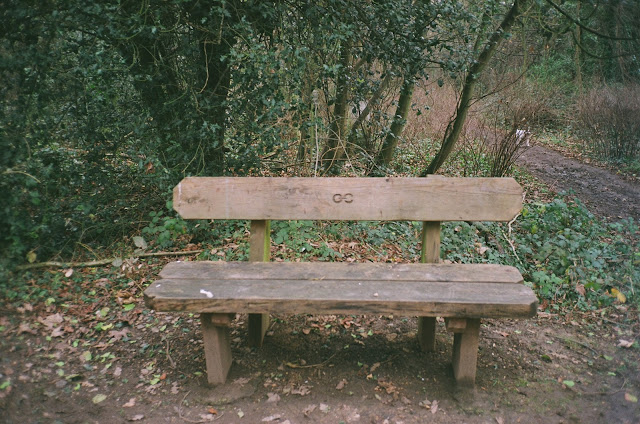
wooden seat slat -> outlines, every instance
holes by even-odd
[[[213,278],[208,280],[198,279],[163,279],[152,284],[145,294],[147,304],[159,311],[181,311],[215,313],[267,313],[290,314],[312,313],[317,314],[393,314],[472,318],[488,317],[495,318],[509,317],[522,318],[534,316],[538,301],[529,288],[521,284],[477,283],[472,284],[443,282],[394,281],[325,280],[292,280],[284,281],[268,279],[244,280],[217,280]]]
[[[199,261],[195,262],[174,262],[167,264],[160,274],[161,279],[196,279],[245,280],[249,279],[306,280],[322,279],[341,280],[417,281],[483,283],[522,283],[522,276],[515,267],[492,264],[413,264],[314,262],[244,262]]]

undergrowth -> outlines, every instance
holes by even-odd
[[[640,279],[640,230],[637,223],[630,219],[612,223],[603,222],[590,213],[579,201],[568,196],[561,196],[550,202],[526,203],[520,215],[512,224],[452,222],[443,223],[441,235],[441,257],[444,262],[465,263],[492,263],[512,265],[520,269],[527,285],[533,287],[543,307],[552,310],[567,309],[592,310],[623,303],[640,304],[637,283]],[[276,261],[418,262],[420,255],[420,236],[422,224],[418,222],[371,222],[273,221],[271,257]],[[186,222],[179,218],[154,219],[143,235],[157,237],[149,245],[164,249],[169,239],[177,245],[197,242],[204,251],[197,258],[203,260],[248,260],[249,227],[247,221]],[[0,296],[17,305],[26,302],[58,303],[62,297],[75,293],[75,286],[63,287],[58,273],[45,273],[26,273],[0,285]],[[103,277],[103,271],[96,271],[96,279]],[[125,280],[121,283],[134,284],[132,280]]]

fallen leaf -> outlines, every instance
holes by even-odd
[[[110,336],[113,341],[119,341],[124,337],[128,336],[129,331],[126,327],[121,330],[111,330],[108,332],[109,338]]]
[[[125,408],[127,408],[132,407],[136,405],[136,398],[130,398],[130,400],[122,406]]]
[[[371,366],[370,371],[372,373],[378,368],[379,368],[381,364],[380,362],[377,362],[375,363]]]
[[[622,339],[620,339],[618,345],[618,347],[629,348],[634,344],[635,340],[629,341]]]
[[[36,253],[32,251],[26,255],[26,256],[29,263],[33,263],[36,261],[37,257]]]
[[[317,407],[317,405],[313,404],[315,405],[310,405],[303,409],[303,414],[308,417]]]
[[[330,406],[326,404],[321,403],[319,407],[319,410],[324,413],[327,414],[330,410]]]
[[[72,276],[74,272],[75,271],[71,268],[66,270],[65,269],[64,276],[68,278]]]
[[[611,291],[611,295],[617,299],[620,303],[626,303],[626,296],[616,288],[612,288]]]
[[[269,403],[274,403],[280,401],[280,396],[276,393],[268,392],[270,393],[267,393],[268,398],[267,401]]]
[[[627,392],[626,394],[625,392],[625,400],[629,402],[636,403],[638,402],[638,398],[634,395],[631,394]]]
[[[336,389],[336,390],[340,390],[344,389],[345,386],[347,382],[345,379],[343,379],[337,384]]]
[[[431,413],[434,414],[437,412],[438,408],[438,401],[436,400],[434,400],[431,405]]]
[[[250,378],[238,378],[233,381],[233,384],[237,384],[241,386],[241,387],[248,383],[250,380]]]
[[[143,237],[138,236],[134,236],[133,239],[135,246],[143,250],[146,250],[148,246],[147,245],[147,244]]]
[[[63,322],[64,320],[63,316],[59,313],[55,313],[57,314],[50,315],[43,319],[42,318],[38,319],[38,321],[50,329]]]
[[[237,414],[239,418],[243,418],[245,414],[244,413],[242,410],[238,410],[237,413]]]
[[[476,246],[476,250],[478,254],[482,256],[483,255],[489,250],[489,248],[485,246]]]
[[[270,416],[269,416],[262,419],[261,421],[264,422],[268,422],[279,421],[281,417],[281,414],[275,414]]]
[[[38,333],[30,327],[28,323],[21,323],[18,328],[17,333],[19,335],[23,333],[28,333],[34,335]]]
[[[60,337],[62,337],[64,334],[65,333],[62,327],[58,327],[53,329],[50,336],[53,338]]]
[[[103,394],[97,394],[92,398],[92,402],[95,404],[98,404],[106,400],[107,396]]]
[[[207,409],[208,413],[215,415],[219,414],[218,413],[218,412],[215,408],[211,407],[210,407]]]
[[[291,394],[295,394],[297,395],[304,396],[310,394],[310,386],[302,385],[295,389],[291,390]]]
[[[564,380],[563,383],[566,387],[571,388],[575,386],[575,382],[570,380]]]
[[[144,415],[142,414],[138,414],[130,418],[128,418],[128,421],[138,421],[144,419]]]

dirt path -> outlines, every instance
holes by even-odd
[[[614,220],[631,217],[636,221],[640,220],[640,183],[626,180],[608,170],[587,164],[574,159],[568,158],[557,152],[536,144],[526,151],[518,160],[518,164],[524,166],[535,176],[544,182],[553,190],[557,192],[572,190],[575,194],[588,208],[594,214]]]

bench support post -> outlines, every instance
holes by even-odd
[[[465,328],[460,332],[454,333],[453,354],[453,361],[452,361],[454,376],[459,386],[474,386],[476,373],[479,339],[480,319],[467,319]]]
[[[250,239],[249,262],[268,262],[270,259],[270,220],[252,220],[250,226]],[[249,314],[248,323],[248,342],[249,346],[258,348],[262,346],[265,334],[269,325],[269,314]]]
[[[438,263],[440,258],[440,221],[423,221],[421,263]],[[426,352],[434,351],[435,347],[436,317],[418,317],[418,340],[422,350]]]
[[[232,363],[229,325],[231,320],[229,314],[220,314],[202,313],[200,317],[203,334],[204,348],[208,383],[214,385],[223,384],[225,381]]]

